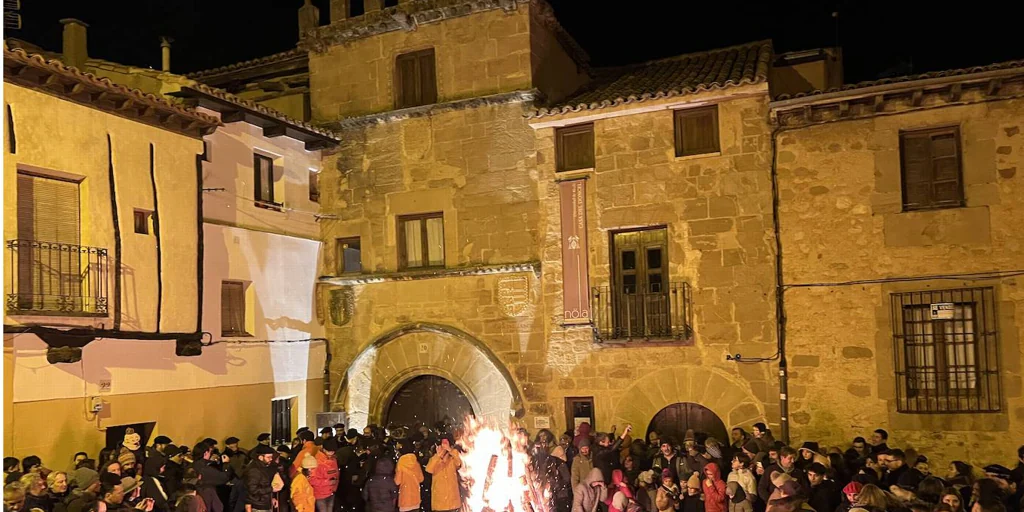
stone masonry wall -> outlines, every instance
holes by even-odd
[[[1024,169],[1024,100],[1011,100],[947,107],[785,131],[779,137],[778,171],[781,195],[780,214],[786,283],[815,283],[1024,269],[1024,207],[1019,169]],[[1024,326],[1024,293],[1019,276],[985,280],[937,280],[789,289],[786,294],[791,382],[791,416],[795,439],[816,439],[839,446],[880,426],[896,433],[889,445],[915,448],[931,457],[933,467],[944,467],[951,459],[1009,464],[1024,434],[1024,397],[1021,392]],[[896,292],[959,288],[991,285],[995,289],[1002,397],[1000,413],[927,415],[896,413],[890,293]],[[903,213],[901,202],[899,130],[959,125],[966,207]]]

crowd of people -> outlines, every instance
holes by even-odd
[[[545,428],[533,435],[520,429],[511,438],[529,453],[532,489],[542,489],[527,506],[537,512],[1021,512],[1024,507],[1024,445],[1019,448],[1014,469],[997,464],[980,467],[955,460],[942,475],[933,473],[926,455],[889,447],[887,431],[875,430],[868,440],[857,436],[846,449],[805,442],[797,450],[776,440],[763,422],[753,425],[750,433],[739,427],[732,429],[729,440],[720,441],[701,432],[687,431],[680,441],[651,431],[646,440],[632,438],[632,428],[596,433],[586,422],[558,437]],[[260,434],[253,449],[241,449],[237,438],[205,439],[191,447],[175,445],[167,436],[156,436],[151,447],[142,446],[140,435],[128,429],[120,446],[104,449],[94,459],[86,452],[77,452],[66,471],[47,469],[38,457],[4,458],[4,503],[6,512],[447,512],[463,509],[468,485],[462,467],[458,428],[444,422],[431,426],[381,428],[371,425],[361,432],[338,425],[315,432],[300,428],[291,444],[273,447],[270,434]]]

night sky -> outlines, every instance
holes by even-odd
[[[937,3],[914,1],[797,0],[748,2],[661,0],[606,1],[594,0],[550,0],[563,26],[580,42],[596,65],[618,65],[769,38],[779,52],[835,45],[837,40],[844,50],[846,82],[1024,59],[1024,39],[1019,36],[1019,18],[989,3],[972,8],[940,8]],[[5,37],[19,37],[53,50],[60,50],[61,18],[74,17],[89,23],[89,51],[91,56],[139,66],[160,67],[159,35],[170,35],[175,41],[172,51],[172,71],[183,73],[214,67],[291,49],[297,39],[297,10],[303,0],[134,0],[22,0],[23,30],[5,32]],[[328,22],[327,0],[313,0],[321,9],[322,24]],[[838,26],[832,13],[839,11]]]

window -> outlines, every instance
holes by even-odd
[[[237,281],[223,281],[221,292],[221,310],[222,336],[249,336],[245,328],[246,324],[245,315],[246,311],[245,290],[245,283]]]
[[[383,2],[383,6],[384,8],[395,7],[399,4],[399,0],[384,0]]]
[[[718,152],[720,150],[718,120],[718,105],[713,105],[706,107],[676,110],[674,114],[676,157]]]
[[[990,287],[898,293],[892,295],[892,322],[895,363],[897,411],[910,413],[995,412],[1001,408],[994,290]]]
[[[311,170],[310,169],[308,178],[309,182],[309,200],[315,202],[319,202],[320,198],[319,172]]]
[[[435,267],[443,267],[445,263],[444,258],[444,244],[443,217],[441,212],[427,214],[404,216],[398,217],[398,234],[399,268],[404,269]]]
[[[150,230],[150,220],[152,212],[146,210],[136,209],[134,211],[134,232],[138,234],[149,234]]]
[[[255,200],[259,203],[264,203],[270,205],[277,205],[274,200],[274,177],[273,160],[266,156],[258,154],[254,154],[254,178]]]
[[[272,419],[271,436],[272,444],[284,443],[288,443],[292,434],[292,420],[293,398],[290,397],[286,398],[272,399]]]
[[[349,18],[361,16],[365,13],[365,0],[349,0]]]
[[[396,59],[395,78],[395,96],[396,108],[402,108],[433,104],[437,102],[437,95],[435,65],[435,56],[433,48],[399,55]]]
[[[567,171],[590,168],[594,168],[594,139],[593,124],[585,124],[555,129],[557,171]]]
[[[14,122],[11,108],[9,104],[5,105],[6,115],[6,123],[8,135],[8,147],[9,153],[14,154],[16,153],[16,136],[14,126]]]
[[[359,237],[349,237],[336,239],[337,271],[338,275],[349,273],[357,273],[362,271],[361,264],[361,249]]]
[[[202,160],[208,162],[212,162],[212,155],[211,150],[212,144],[207,140],[203,140],[203,147]]]
[[[901,132],[900,137],[903,206],[905,211],[963,206],[964,201],[960,159],[959,127],[948,127],[936,129]]]

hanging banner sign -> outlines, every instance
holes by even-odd
[[[563,181],[559,183],[561,218],[564,310],[564,323],[589,323],[591,318],[589,296],[588,253],[586,218],[585,189],[586,179]]]

